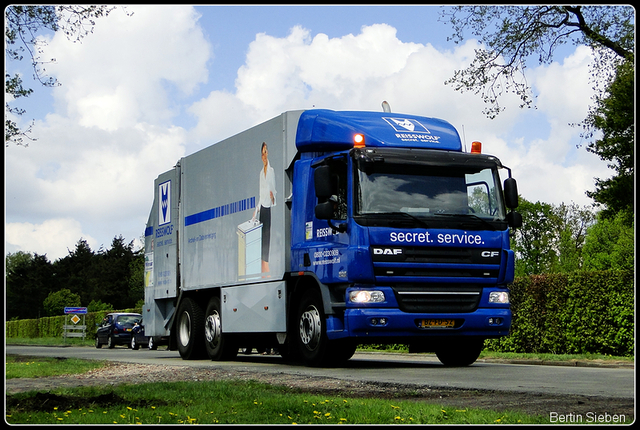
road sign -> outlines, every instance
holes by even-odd
[[[64,313],[67,314],[87,314],[87,307],[65,307],[64,309]]]

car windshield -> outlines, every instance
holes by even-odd
[[[375,170],[368,172],[358,169],[357,202],[357,216],[403,215],[425,220],[434,219],[443,216],[462,216],[483,221],[504,221],[505,213],[499,190],[497,169],[479,168],[407,165],[391,163],[375,164]]]

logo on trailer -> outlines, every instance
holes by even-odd
[[[415,119],[400,118],[382,117],[386,122],[393,127],[396,132],[404,132],[421,133],[432,134],[425,126]]]
[[[170,187],[171,181],[167,181],[159,185],[159,197],[160,195],[158,211],[159,215],[159,225],[167,224],[171,221],[170,210]]]

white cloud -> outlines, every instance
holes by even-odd
[[[63,251],[74,246],[80,237],[95,238],[92,247],[109,247],[113,238],[121,234],[127,241],[139,238],[143,232],[151,204],[153,181],[158,174],[171,168],[185,154],[186,131],[170,124],[175,111],[173,98],[185,97],[207,78],[206,63],[210,57],[210,47],[197,23],[198,16],[189,7],[129,7],[135,14],[129,17],[117,10],[98,21],[94,33],[75,45],[58,33],[49,43],[45,56],[55,57],[58,64],[48,69],[63,85],[55,89],[56,111],[35,122],[33,133],[38,139],[26,148],[13,146],[5,149],[7,231],[18,231],[24,234],[6,234],[6,249],[20,249],[40,252],[47,247]]]
[[[78,241],[82,236],[93,249],[97,241],[91,236],[83,235],[81,224],[76,220],[65,218],[55,219],[47,220],[40,224],[35,224],[27,222],[19,223],[9,223],[5,225],[5,240],[10,244],[16,244],[7,248],[7,252],[15,252],[20,251],[36,253],[42,255],[46,254],[50,262],[68,255],[69,250],[73,251]]]
[[[192,8],[177,6],[138,6],[127,8],[134,14],[129,16],[116,9],[106,18],[101,18],[95,27],[94,33],[83,39],[82,43],[70,43],[63,34],[57,33],[47,46],[45,56],[57,59],[56,63],[48,67],[50,73],[54,74],[63,85],[56,92],[60,105],[65,109],[69,117],[78,119],[80,125],[87,127],[95,126],[109,131],[143,122],[158,124],[169,121],[176,112],[170,107],[167,88],[172,86],[184,95],[191,94],[199,84],[206,82],[208,77],[206,62],[211,58],[211,48],[197,22],[198,16]]]
[[[519,114],[518,109],[510,109],[497,120],[490,121],[482,116],[483,102],[472,94],[460,94],[443,82],[472,59],[473,49],[478,47],[477,42],[469,41],[452,52],[439,52],[430,45],[403,42],[397,38],[395,28],[385,24],[363,26],[359,34],[333,38],[321,33],[312,38],[309,31],[299,26],[292,28],[288,36],[279,38],[259,33],[249,47],[245,63],[237,72],[235,92],[215,91],[191,107],[190,111],[200,119],[193,136],[206,142],[214,142],[288,110],[315,108],[325,108],[337,110],[380,110],[381,101],[388,100],[393,111],[420,114],[447,119],[458,127],[462,124],[478,131],[495,130],[496,126],[508,127]],[[504,104],[516,106],[518,100],[507,98]]]

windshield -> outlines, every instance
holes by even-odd
[[[436,218],[455,215],[487,221],[504,221],[505,215],[502,200],[499,196],[498,176],[496,168],[443,166],[405,165],[393,163],[376,163],[375,168],[367,173],[358,168],[357,203],[357,216],[393,215],[410,216],[427,222]]]

